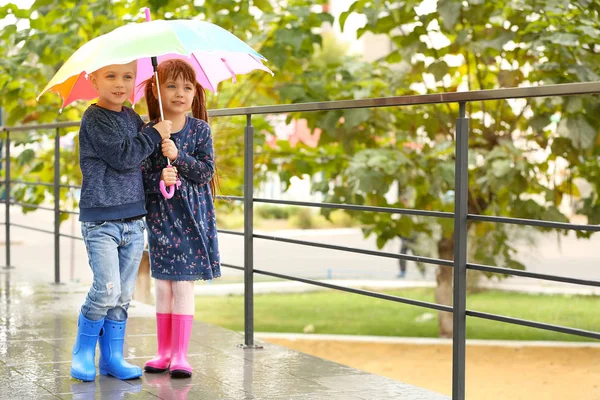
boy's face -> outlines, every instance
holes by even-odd
[[[136,61],[127,64],[117,64],[106,66],[94,72],[89,76],[92,84],[99,94],[98,105],[120,112],[123,104],[133,93],[136,74]]]

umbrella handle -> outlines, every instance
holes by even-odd
[[[166,199],[170,199],[174,196],[175,190],[175,189],[180,187],[181,183],[181,182],[178,178],[175,185],[170,185],[168,190],[166,189],[166,185],[164,181],[162,180],[160,181],[159,186],[161,192]],[[166,167],[169,168],[173,168],[170,164]]]

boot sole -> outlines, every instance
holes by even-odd
[[[104,370],[100,370],[100,374],[106,376],[111,376],[118,379],[123,380],[130,380],[137,379],[141,378],[141,374],[138,375],[138,374],[121,377],[114,374],[112,374]]]
[[[70,374],[72,378],[85,382],[91,382],[95,381],[96,375],[92,376],[94,377],[88,376],[79,376],[78,374],[74,374],[72,371]]]
[[[144,369],[145,372],[154,373],[162,373],[167,371],[168,369],[168,367],[164,368],[158,368],[149,366],[145,366]]]
[[[180,379],[189,378],[192,376],[192,372],[191,371],[181,370],[171,370],[170,373],[172,378]]]

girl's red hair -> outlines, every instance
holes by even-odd
[[[174,59],[161,62],[158,66],[159,83],[163,84],[169,80],[176,80],[181,77],[183,81],[192,83],[195,87],[195,95],[192,104],[192,113],[193,117],[208,122],[208,114],[206,104],[206,95],[203,87],[197,82],[195,71],[191,65],[185,61],[180,59]],[[144,82],[145,86],[145,96],[150,120],[155,120],[160,118],[160,111],[158,99],[153,92],[153,88],[155,85],[155,75]],[[215,198],[218,181],[216,162],[213,176],[210,182],[210,186],[213,198]]]

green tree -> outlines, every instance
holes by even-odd
[[[85,42],[126,23],[144,21],[143,8],[149,5],[154,19],[170,19],[199,17],[215,23],[232,32],[268,58],[268,65],[275,73],[274,78],[262,72],[256,72],[240,78],[240,84],[222,82],[218,94],[209,94],[208,103],[210,109],[279,103],[281,99],[278,88],[287,82],[297,79],[321,38],[315,31],[325,22],[333,20],[330,15],[314,9],[321,2],[314,0],[289,0],[284,8],[268,0],[225,0],[204,2],[200,5],[181,0],[160,1],[116,0],[99,0],[91,2],[36,0],[28,11],[10,3],[0,8],[0,19],[8,23],[0,32],[0,104],[6,113],[5,125],[79,120],[87,104],[77,103],[68,107],[59,115],[60,99],[54,94],[46,94],[36,103],[37,95],[66,59]],[[213,120],[216,150],[224,194],[240,195],[243,187],[243,134],[244,118],[222,118]],[[31,132],[10,135],[15,143],[25,149],[14,164],[13,175],[48,182],[53,180],[53,170],[48,166],[52,159],[51,150],[39,148],[51,131]],[[76,146],[71,150],[63,149],[63,168],[62,183],[79,184],[80,179]],[[41,188],[17,188],[14,194],[18,201],[38,204],[51,194],[51,189]],[[252,120],[258,132],[271,129],[264,119],[256,117]],[[137,111],[145,113],[143,103]],[[67,131],[77,132],[74,128]]]
[[[480,90],[508,87],[598,80],[600,47],[596,44],[600,34],[598,1],[482,1],[440,0],[432,11],[419,8],[421,1],[358,0],[339,18],[342,26],[350,13],[365,14],[367,22],[357,35],[368,32],[387,35],[393,43],[393,50],[373,64],[360,63],[356,60],[341,60],[325,73],[315,73],[313,86],[298,81],[281,89],[294,102],[447,92],[459,89]],[[600,125],[597,119],[600,103],[597,96],[469,103],[467,111],[470,119],[469,196],[469,213],[560,221],[568,221],[559,208],[565,195],[579,196],[574,178],[586,179],[595,189],[576,209],[596,224],[600,219],[598,150],[597,136]],[[311,126],[324,129],[320,149],[302,148],[302,157],[281,168],[282,176],[322,171],[326,179],[314,189],[326,194],[326,201],[431,210],[453,211],[453,202],[447,198],[454,188],[454,130],[458,104],[389,109],[351,110],[306,114]],[[453,221],[355,212],[355,216],[364,224],[364,235],[376,234],[379,247],[397,236],[421,235],[436,244],[427,255],[453,259]],[[523,269],[510,238],[514,229],[502,224],[469,223],[470,261],[512,268]],[[437,270],[436,302],[448,305],[452,304],[452,268],[439,266]],[[452,336],[452,319],[449,313],[439,313],[440,336]],[[399,188],[399,200],[389,203],[385,196],[395,182]],[[557,177],[557,168],[565,165],[567,176]]]

